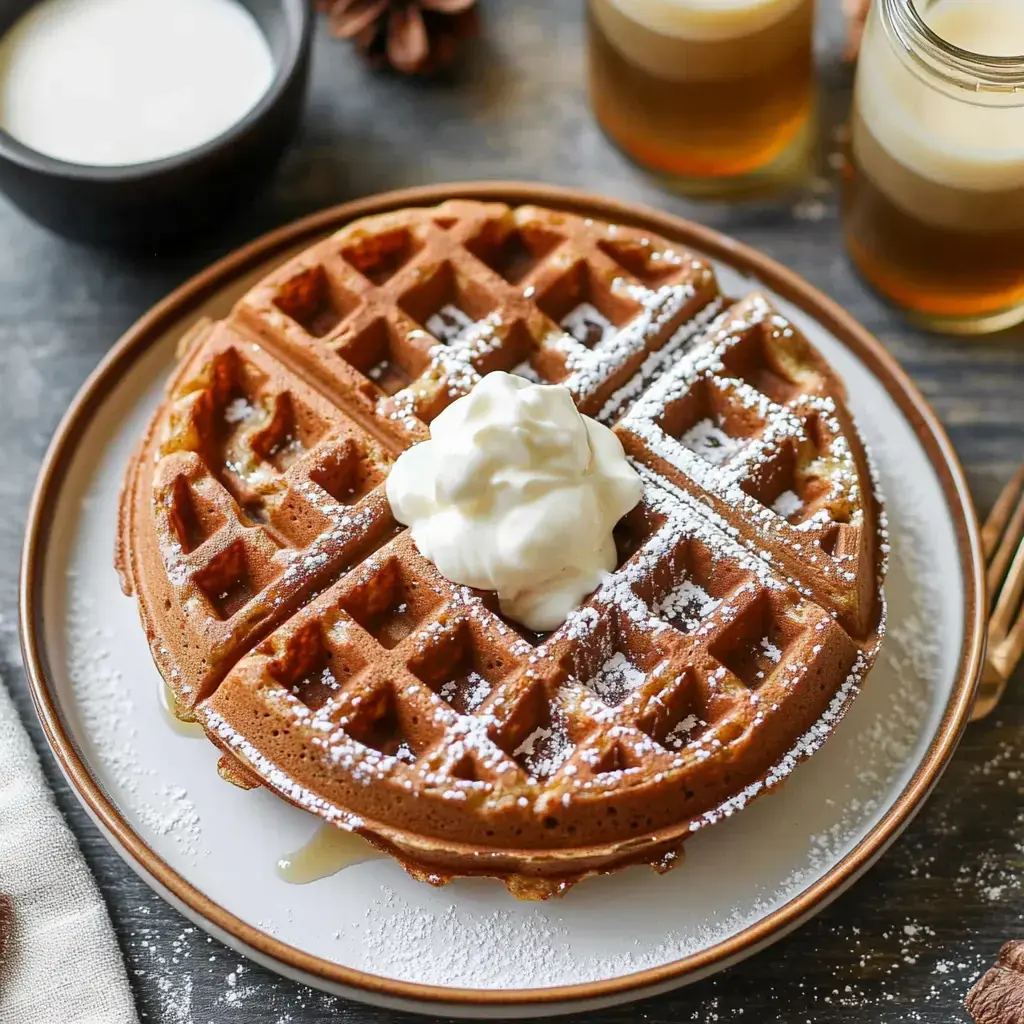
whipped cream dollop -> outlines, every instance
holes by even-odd
[[[509,373],[493,372],[484,376],[471,392],[445,409],[431,424],[430,437],[400,455],[387,480],[386,491],[395,518],[407,525],[420,552],[451,582],[497,592],[503,613],[534,631],[556,629],[617,564],[612,528],[640,500],[644,487],[612,431],[578,411],[567,388],[557,385],[536,385]]]

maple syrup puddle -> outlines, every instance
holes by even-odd
[[[383,855],[358,834],[327,824],[319,828],[305,845],[277,861],[276,873],[285,882],[302,885],[333,875],[339,871],[356,864],[375,859],[384,859]]]
[[[161,710],[166,721],[173,731],[181,735],[194,738],[203,737],[205,733],[201,725],[197,722],[191,722],[185,721],[178,717],[174,709],[175,705],[173,694],[166,683],[161,683],[159,691],[159,698]]]

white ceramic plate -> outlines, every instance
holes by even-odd
[[[87,427],[64,438],[59,479],[52,473],[32,517],[38,546],[23,582],[25,646],[45,726],[74,785],[129,864],[203,928],[275,969],[335,992],[389,1005],[479,1016],[557,1012],[635,997],[695,979],[767,943],[832,898],[895,836],[939,773],[964,718],[978,651],[976,544],[973,522],[949,495],[964,492],[955,462],[936,463],[934,438],[908,418],[872,369],[817,319],[777,294],[774,298],[840,372],[878,470],[890,520],[892,557],[886,588],[890,624],[877,665],[833,738],[777,792],[688,842],[683,866],[663,877],[643,867],[588,881],[545,905],[518,903],[495,881],[462,879],[439,891],[414,881],[388,859],[359,863],[309,885],[288,884],[275,873],[277,860],[301,846],[319,828],[316,820],[261,789],[246,793],[218,779],[214,746],[172,728],[159,700],[162,682],[151,660],[133,599],[122,596],[112,562],[119,490],[126,461],[160,397],[180,333],[199,313],[221,316],[247,284],[283,257],[278,253],[242,274],[222,270],[203,304],[181,302],[149,322],[150,343],[106,367],[102,395],[93,394]],[[725,288],[735,295],[756,285],[728,266],[719,266]],[[320,961],[350,969],[330,976]]]

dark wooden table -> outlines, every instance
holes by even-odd
[[[980,509],[985,510],[1024,453],[1024,335],[975,343],[931,337],[908,328],[864,288],[843,256],[830,151],[839,148],[830,129],[846,116],[850,74],[839,64],[838,0],[823,0],[821,178],[800,195],[756,205],[692,204],[665,194],[611,149],[588,116],[580,3],[563,0],[494,0],[484,4],[487,32],[456,81],[424,86],[366,72],[344,44],[319,39],[309,111],[300,141],[270,193],[240,222],[186,257],[125,261],[75,248],[47,235],[0,200],[0,435],[4,439],[0,478],[0,671],[28,724],[52,783],[108,901],[144,1019],[170,1024],[305,1024],[324,1021],[380,1022],[399,1016],[319,994],[247,963],[190,925],[132,874],[84,815],[47,753],[26,692],[16,633],[16,576],[25,512],[39,462],[60,415],[104,351],[147,307],[214,258],[269,228],[342,200],[397,186],[474,177],[535,179],[589,188],[663,207],[725,230],[794,268],[849,309],[893,351],[935,405],[966,467]],[[991,721],[970,728],[952,765],[925,810],[883,861],[842,898],[793,936],[717,978],[637,1005],[590,1015],[594,1021],[884,1022],[965,1020],[962,996],[1007,936],[1024,934],[1024,802],[1024,694],[1017,686]]]

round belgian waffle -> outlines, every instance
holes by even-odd
[[[262,784],[342,827],[356,829],[431,883],[468,873],[501,877],[520,897],[548,896],[588,873],[639,861],[670,867],[687,836],[777,784],[825,739],[873,662],[883,627],[884,524],[866,455],[844,403],[842,384],[798,330],[757,293],[735,302],[721,296],[710,264],[657,236],[535,207],[454,201],[359,220],[287,263],[244,296],[224,323],[200,325],[183,341],[181,363],[125,477],[117,559],[125,589],[136,594],[154,657],[183,717],[198,719],[225,752],[221,773],[242,785]],[[569,387],[582,411],[613,426],[645,482],[645,497],[615,530],[620,562],[603,586],[550,635],[535,635],[499,616],[493,596],[450,584],[423,558],[390,514],[382,485],[394,455],[424,436],[438,412],[496,368]]]

